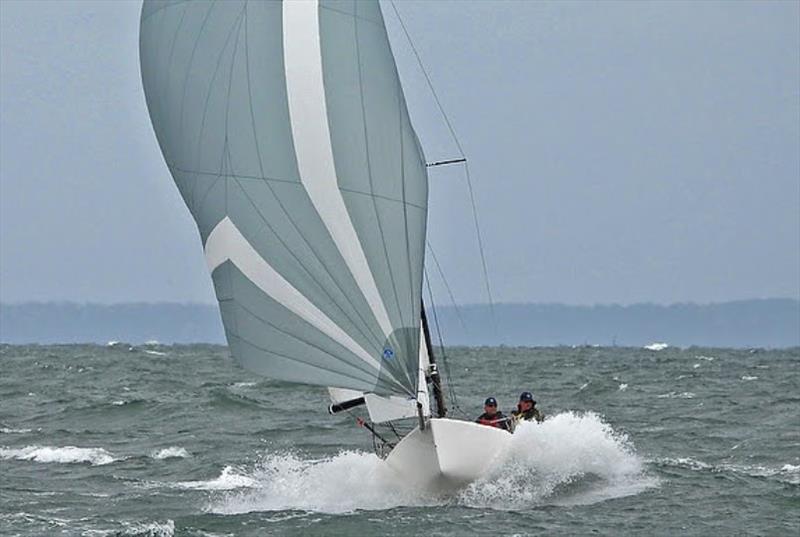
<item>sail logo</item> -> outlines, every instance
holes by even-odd
[[[383,351],[383,358],[386,360],[390,360],[394,358],[395,354],[393,350],[389,347],[385,347]]]

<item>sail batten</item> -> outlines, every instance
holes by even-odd
[[[254,2],[230,0],[216,3],[145,0],[141,16],[140,51],[143,85],[154,129],[168,166],[200,232],[231,352],[244,367],[278,379],[345,388],[367,393],[416,397],[419,385],[419,310],[427,205],[427,179],[422,152],[411,127],[378,2]]]

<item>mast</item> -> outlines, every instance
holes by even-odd
[[[432,382],[433,392],[434,398],[436,402],[436,416],[442,418],[446,416],[447,409],[444,399],[442,381],[436,364],[432,346],[429,327],[423,301],[421,308],[421,319],[426,347],[428,354],[430,366],[430,378]]]

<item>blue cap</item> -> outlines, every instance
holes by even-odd
[[[526,391],[527,392],[522,392],[519,398],[520,402],[534,402],[535,404],[535,401],[532,394],[531,393]]]
[[[493,397],[488,397],[485,401],[484,405],[487,406],[497,406],[497,402],[495,398]]]

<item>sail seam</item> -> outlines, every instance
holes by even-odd
[[[347,361],[309,340],[304,339],[281,328],[270,321],[258,315],[240,302],[236,302],[236,305],[254,318],[271,327],[275,330],[299,342],[314,348],[336,360],[336,361],[363,373],[369,376],[373,381],[377,372],[374,368],[373,370],[365,369],[353,363]],[[307,323],[317,330],[319,330],[310,323]],[[337,342],[338,345],[342,345]],[[303,361],[299,359],[297,361]]]
[[[286,181],[278,179],[271,179],[265,176],[255,117],[255,113],[252,101],[252,90],[249,57],[249,47],[247,17],[248,17],[247,6],[245,4],[245,65],[248,94],[248,102],[255,149],[260,171],[265,185],[276,201],[286,219],[318,262],[324,272],[344,298],[344,302],[351,307],[360,323],[356,322],[351,316],[328,291],[309,269],[303,266],[299,258],[284,241],[280,234],[276,232],[236,177],[236,182],[242,192],[251,204],[268,229],[270,229],[282,245],[308,276],[323,292],[366,341],[371,342],[378,348],[382,346],[382,339],[375,334],[367,321],[362,316],[358,308],[352,301],[339,282],[327,268],[320,255],[303,233],[286,208],[281,198],[277,195],[269,181],[291,182],[303,188],[301,181]]]
[[[173,165],[168,165],[169,169],[187,174],[212,176],[216,177],[220,175],[226,177],[246,180],[265,181],[275,182],[285,184],[291,184],[303,188],[301,183],[293,180],[262,176],[245,175],[233,172],[222,174],[218,172],[190,170]],[[425,211],[427,207],[405,200],[379,194],[362,191],[344,187],[339,187],[340,191],[381,199],[388,201],[413,207]]]
[[[182,96],[180,102],[180,110],[178,119],[180,127],[179,130],[183,132],[184,114],[184,110],[187,93],[189,76],[192,71],[192,66],[197,49],[200,42],[200,38],[203,34],[207,23],[213,10],[214,4],[210,4],[200,28],[195,39],[191,54],[187,65],[183,83]]]
[[[379,370],[381,369],[380,363],[365,350],[323,312],[312,303],[278,272],[255,250],[227,215],[215,227],[208,236],[205,247],[205,253],[210,273],[226,260],[231,260],[247,278],[268,295],[288,308],[301,318],[309,322],[334,340],[338,342],[369,364]]]
[[[366,122],[366,111],[364,101],[364,91],[361,58],[358,27],[358,21],[354,19],[354,35],[356,54],[356,62],[358,74],[359,92],[359,100],[361,111],[362,126],[364,138],[367,173],[368,177],[373,209],[378,227],[382,247],[389,277],[401,326],[407,326],[404,318],[392,268],[392,264],[389,258],[381,217],[374,194],[374,183],[372,173],[372,167],[367,123]],[[410,378],[411,385],[415,384]],[[354,9],[358,9],[357,2]]]
[[[244,8],[234,21],[227,35],[221,51],[218,57],[212,77],[209,84],[205,99],[199,132],[194,153],[196,162],[200,152],[206,125],[206,121],[210,99],[213,93],[218,74],[227,50],[231,39],[236,32],[237,34],[237,38],[234,43],[234,47],[232,53],[231,66],[233,66],[238,46],[238,39],[239,35],[237,32],[241,32],[241,26],[243,19]],[[197,181],[194,181],[191,190],[191,198],[194,206],[201,209],[203,205],[197,206],[195,195]],[[228,85],[228,101],[230,90],[230,79]],[[227,127],[225,133],[227,141]],[[222,174],[218,177],[221,178]]]
[[[346,377],[346,374],[320,366],[317,364],[308,362],[281,354],[273,350],[267,349],[241,336],[237,335],[237,339],[246,344],[257,349],[262,352],[283,358],[289,361],[294,361],[313,368],[322,370],[342,377]],[[373,380],[365,382],[369,385],[373,385]],[[326,383],[322,383],[319,385],[329,385]],[[356,376],[351,378],[357,378]],[[405,391],[401,392],[405,394]]]
[[[173,7],[180,5],[186,5],[190,3],[190,0],[177,0],[172,3],[169,3],[162,5],[146,14],[142,16],[141,21],[143,22],[145,21],[154,15],[168,8]]]
[[[354,277],[382,330],[387,337],[393,332],[392,324],[344,202],[338,187],[327,115],[320,43],[318,2],[288,2],[283,4],[284,40],[284,62],[291,129],[300,176],[312,202]]]
[[[362,17],[356,14],[349,13],[339,9],[334,8],[328,5],[320,4],[320,8],[345,16],[366,22],[368,22],[379,27],[382,27],[381,23],[377,21]],[[356,0],[355,5],[357,6],[358,0]]]

